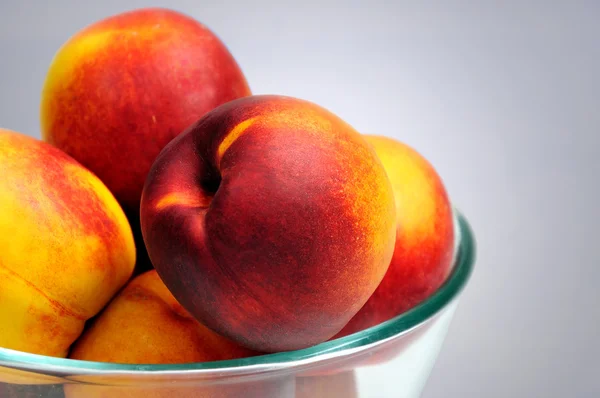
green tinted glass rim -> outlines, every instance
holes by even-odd
[[[239,359],[197,363],[173,364],[123,364],[87,361],[52,357],[0,348],[0,363],[13,367],[44,370],[48,368],[60,368],[62,372],[69,372],[76,374],[82,372],[172,372],[234,368],[261,365],[282,365],[286,363],[314,359],[318,356],[361,347],[397,336],[425,322],[451,303],[463,290],[471,276],[474,265],[476,246],[472,230],[467,220],[459,211],[454,211],[459,240],[455,255],[454,267],[447,281],[428,299],[407,312],[378,325],[339,339],[329,341],[304,349]]]

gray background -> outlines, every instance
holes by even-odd
[[[478,238],[477,268],[459,309],[423,397],[589,397],[600,393],[600,290],[598,184],[600,111],[600,2],[525,2],[479,3],[449,2],[434,6],[421,2],[291,1],[132,1],[5,1],[0,2],[0,126],[39,136],[38,104],[43,78],[54,52],[70,35],[91,22],[125,9],[160,4],[188,13],[211,27],[226,43],[243,68],[255,93],[278,93],[309,99],[332,110],[363,132],[393,136],[413,145],[433,163],[443,178],[452,197],[470,220]]]

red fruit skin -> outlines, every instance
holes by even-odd
[[[70,38],[57,52],[48,71],[42,94],[41,107],[41,132],[43,140],[59,148],[77,160],[101,179],[113,193],[127,214],[139,214],[139,204],[144,183],[151,165],[165,145],[208,111],[225,102],[251,94],[249,86],[238,64],[221,40],[204,25],[184,14],[163,8],[144,8],[118,14],[91,24]]]
[[[360,134],[342,120],[319,106],[302,100],[279,96],[253,96],[233,101],[212,111],[167,146],[153,166],[143,193],[141,209],[142,232],[152,262],[165,283],[185,308],[206,326],[242,345],[260,352],[286,351],[308,347],[327,340],[340,330],[363,305],[380,282],[391,260],[395,239],[395,219],[393,193],[384,169],[375,153]]]

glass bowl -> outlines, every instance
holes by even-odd
[[[260,398],[290,398],[419,397],[441,347],[461,294],[472,273],[475,255],[475,241],[469,224],[459,211],[455,211],[456,245],[453,269],[447,281],[427,300],[410,310],[390,320],[352,335],[320,344],[306,349],[234,360],[172,365],[132,365],[83,361],[37,355],[0,348],[0,397],[33,397],[70,398],[74,397],[147,398],[161,397]]]

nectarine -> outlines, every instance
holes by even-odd
[[[234,100],[211,111],[165,147],[152,167],[143,192],[141,208],[142,232],[152,263],[178,301],[203,324],[245,346],[263,352],[294,350],[325,341],[339,331],[363,305],[380,282],[390,262],[395,242],[395,213],[393,192],[386,172],[376,154],[361,135],[341,119],[322,107],[304,100],[281,96],[261,95]]]
[[[392,318],[419,304],[439,288],[446,279],[451,269],[454,247],[453,213],[449,198],[441,178],[433,166],[417,151],[404,143],[389,137],[365,135],[366,140],[372,145],[382,162],[386,170],[393,187],[396,206],[396,240],[393,258],[385,276],[375,292],[365,305],[353,318],[336,337],[341,337],[376,325]]]
[[[179,304],[161,280],[154,269],[133,278],[93,322],[89,329],[84,332],[74,345],[69,358],[105,362],[136,364],[171,364],[214,361],[247,357],[260,354],[242,347],[215,333],[198,322]],[[211,398],[216,397],[230,398],[244,396],[263,397],[270,387],[269,382],[226,385],[214,385],[203,380],[195,382],[189,380],[176,383],[161,383],[147,381],[148,385],[139,384],[125,385],[121,382],[115,385],[74,384],[65,386],[66,397],[154,398],[187,397]],[[254,394],[249,393],[255,389],[259,390]]]
[[[42,138],[69,154],[97,175],[114,194],[127,213],[137,214],[143,185],[151,165],[162,148],[171,140],[206,112],[219,105],[233,99],[250,95],[250,90],[242,71],[222,41],[208,28],[191,17],[172,10],[160,8],[143,8],[114,15],[87,26],[68,40],[57,52],[49,68],[43,89],[41,103]]]
[[[132,279],[127,285],[108,305],[74,344],[69,358],[104,362],[142,364],[160,364],[202,362],[246,357],[258,354],[234,343],[208,329],[193,318],[176,300],[161,280],[155,270],[150,270]]]
[[[33,353],[55,356],[65,356],[70,346],[80,334],[87,320],[97,314],[131,276],[135,262],[135,249],[131,229],[119,204],[104,184],[92,173],[63,152],[39,140],[0,128],[0,346]]]

